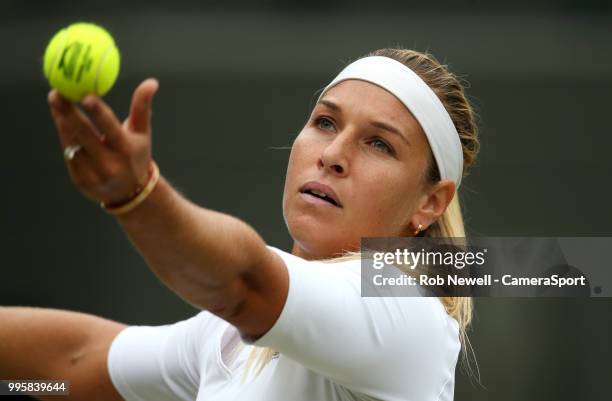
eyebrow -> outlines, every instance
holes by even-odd
[[[389,124],[379,121],[371,121],[370,125],[377,128],[385,130],[389,132],[397,135],[409,146],[411,145],[407,138],[402,134],[400,130]],[[331,109],[339,113],[343,112],[342,111],[341,107],[337,104],[329,100],[325,99],[322,99],[317,103],[322,104]]]

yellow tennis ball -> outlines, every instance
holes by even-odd
[[[99,96],[105,95],[111,88],[115,82],[120,68],[120,55],[113,38],[105,29],[92,23],[79,22],[72,24],[56,33],[49,42],[44,54],[43,71],[51,87],[56,88],[64,97],[76,102],[89,93],[93,93]]]

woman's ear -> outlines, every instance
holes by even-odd
[[[411,219],[411,225],[415,231],[419,225],[423,225],[421,231],[426,229],[444,213],[454,196],[456,187],[454,182],[450,180],[441,180],[428,189],[419,200],[419,203]]]

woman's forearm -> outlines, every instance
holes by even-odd
[[[248,276],[251,270],[267,251],[264,240],[249,225],[235,217],[197,206],[179,194],[162,176],[154,190],[144,202],[132,211],[118,217],[120,223],[132,242],[147,262],[149,266],[162,281],[188,302],[197,307],[210,310],[222,316],[231,312],[241,300],[232,297],[232,293],[244,293],[240,287],[246,285],[243,278]]]

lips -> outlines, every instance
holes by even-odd
[[[342,205],[337,195],[333,189],[329,186],[317,181],[310,181],[303,185],[300,189],[300,193],[308,193],[313,196],[315,196],[329,202],[335,206],[342,208]]]

